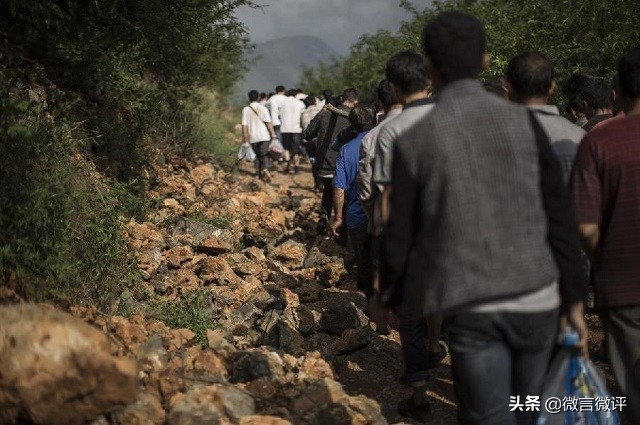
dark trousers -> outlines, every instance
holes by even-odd
[[[558,311],[554,310],[540,313],[468,313],[455,315],[450,318],[448,329],[455,392],[458,400],[458,423],[463,424],[478,424],[530,425],[534,423],[538,412],[510,412],[509,404],[511,396],[520,396],[520,400],[526,400],[526,396],[541,396],[542,387],[557,333],[558,323]]]
[[[252,143],[251,146],[256,156],[255,164],[258,177],[261,176],[263,170],[267,170],[269,165],[268,162],[268,150],[270,142],[268,141],[262,141],[260,142]]]
[[[373,268],[371,252],[371,238],[368,232],[368,224],[366,221],[358,227],[348,230],[349,238],[356,258],[357,272],[357,289],[363,292],[368,299],[373,293]]]
[[[323,235],[327,233],[329,221],[330,221],[333,209],[333,177],[321,177],[323,188],[321,203],[320,219],[317,228],[317,232],[319,235]],[[346,220],[346,203],[343,212],[343,222],[338,231],[339,235],[335,242],[342,246],[346,246],[347,237]]]
[[[601,316],[605,327],[607,348],[617,383],[626,399],[627,406],[622,408],[621,415],[627,418],[629,424],[640,424],[640,306],[606,308]]]
[[[401,345],[405,367],[405,372],[404,381],[409,384],[416,383],[428,379],[428,353],[425,342],[427,335],[426,317],[420,309],[413,303],[402,303],[397,312]]]

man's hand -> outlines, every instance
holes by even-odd
[[[578,333],[580,339],[576,346],[581,349],[582,353],[585,358],[589,358],[588,345],[588,327],[585,319],[584,308],[584,303],[581,300],[568,306],[565,310],[560,319],[560,331],[563,332],[569,326]]]
[[[329,226],[329,233],[331,237],[338,237],[339,235],[338,230],[342,224],[343,222],[343,218],[338,216],[333,218]]]

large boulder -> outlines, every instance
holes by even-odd
[[[138,367],[132,359],[114,357],[111,353],[109,341],[106,335],[77,318],[45,306],[25,304],[0,307],[0,364],[2,368],[0,379],[0,423],[6,424],[27,422],[53,424],[79,424],[96,419],[101,415],[115,411],[135,401],[138,390]]]

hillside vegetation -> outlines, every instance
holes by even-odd
[[[372,99],[379,81],[384,78],[384,66],[389,57],[405,49],[421,50],[420,36],[425,23],[441,11],[455,9],[467,12],[475,16],[484,23],[487,33],[492,63],[484,78],[502,76],[509,59],[518,53],[533,49],[543,52],[552,60],[555,66],[558,80],[562,81],[575,72],[610,79],[615,69],[617,61],[622,53],[637,43],[640,38],[640,3],[633,0],[614,0],[605,2],[560,0],[451,0],[434,2],[433,6],[420,11],[411,6],[410,2],[400,2],[413,13],[413,18],[404,22],[398,32],[381,31],[363,36],[350,49],[349,55],[316,67],[306,67],[299,83],[304,90],[314,93],[328,87],[339,93],[346,87],[355,86],[368,98]]]
[[[143,217],[149,204],[144,191],[155,184],[149,161],[159,152],[190,154],[195,146],[214,152],[226,152],[220,145],[225,125],[207,111],[213,106],[220,108],[230,88],[246,71],[245,55],[250,46],[245,27],[233,17],[235,8],[250,4],[250,0],[109,0],[92,3],[80,0],[0,0],[0,199],[0,280],[31,299],[68,298],[108,308],[124,287],[137,279],[137,273],[123,246],[121,225],[125,217]]]

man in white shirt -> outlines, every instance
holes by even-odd
[[[278,139],[282,142],[280,125],[281,127],[280,111],[282,104],[286,99],[285,92],[285,87],[279,84],[275,89],[277,93],[270,97],[268,101],[268,108],[271,116],[271,120]]]
[[[243,142],[250,143],[256,155],[256,169],[257,177],[269,181],[270,177],[268,170],[268,151],[270,140],[277,138],[268,110],[258,102],[259,94],[256,90],[251,90],[248,94],[250,104],[242,109],[242,130]]]
[[[285,149],[285,161],[287,161],[287,170],[298,174],[299,168],[299,162],[301,151],[302,134],[301,119],[302,113],[305,108],[304,103],[296,98],[295,90],[289,90],[285,99],[281,104],[280,109],[280,128],[283,145]],[[293,164],[293,170],[291,167]]]

